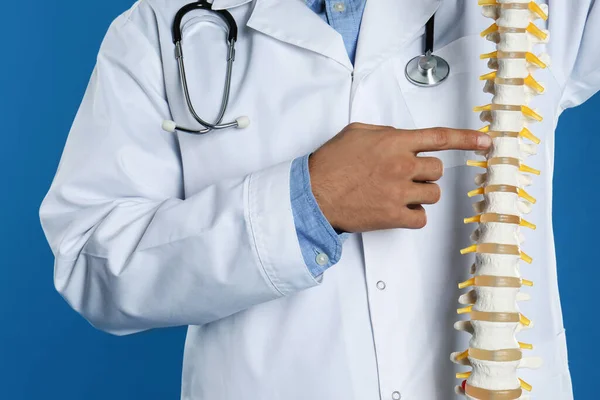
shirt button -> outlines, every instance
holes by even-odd
[[[379,290],[384,290],[386,287],[386,285],[384,281],[378,281],[376,285]]]
[[[328,264],[329,262],[329,257],[324,253],[319,253],[316,257],[316,263],[321,266],[324,266]]]
[[[395,390],[392,394],[392,399],[395,400],[400,400],[402,396],[401,396],[400,392],[396,391]]]
[[[345,10],[346,6],[345,5],[343,2],[338,2],[333,5],[334,10],[340,12],[346,11]]]

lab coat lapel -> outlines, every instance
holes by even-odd
[[[356,60],[355,79],[360,79],[368,74],[382,62],[398,51],[405,44],[411,39],[417,36],[440,5],[441,0],[367,0],[363,16],[357,48]]]
[[[211,3],[213,4],[212,9],[215,10],[220,10],[232,8],[245,4],[253,0],[215,0]]]
[[[346,51],[341,35],[323,21],[312,10],[308,8],[302,0],[257,0],[255,7],[247,24],[250,28],[279,40],[317,53],[334,60],[351,71],[353,68]]]

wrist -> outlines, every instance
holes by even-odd
[[[314,153],[309,155],[308,160],[308,166],[311,190],[319,208],[329,223],[338,234],[344,233],[344,230],[340,227],[336,211],[335,202],[332,198],[330,186],[326,183],[327,179],[322,179],[321,166],[318,155],[316,157]]]

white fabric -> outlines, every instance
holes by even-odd
[[[451,352],[466,349],[470,335],[453,331],[459,292],[455,283],[466,279],[473,259],[458,252],[469,244],[472,225],[463,226],[462,218],[471,215],[473,199],[466,198],[478,169],[463,166],[472,153],[446,152],[439,154],[445,164],[442,202],[428,209],[429,225],[421,230],[393,230],[352,235],[344,246],[342,260],[319,280],[313,279],[303,262],[294,227],[289,198],[289,167],[292,159],[315,149],[352,121],[411,128],[439,126],[477,128],[483,126],[471,107],[491,102],[477,77],[490,71],[477,56],[495,47],[478,36],[489,23],[475,1],[443,0],[370,0],[366,5],[354,70],[348,58],[341,37],[298,0],[216,1],[215,7],[229,7],[240,28],[229,110],[225,120],[248,114],[252,122],[246,130],[233,129],[201,136],[165,133],[160,126],[164,118],[193,126],[180,87],[170,30],[175,13],[187,0],[142,0],[113,23],[102,45],[94,73],[71,132],[54,183],[41,208],[42,224],[56,258],[54,282],[65,299],[96,327],[118,335],[159,327],[190,325],[185,349],[182,400],[261,400],[388,400],[398,391],[404,400],[444,400],[452,398],[455,368],[448,359]],[[558,289],[551,218],[554,130],[561,110],[584,101],[600,87],[597,44],[600,33],[600,10],[589,0],[550,3],[552,44],[547,49],[556,64],[534,76],[548,89],[531,104],[546,118],[531,130],[544,140],[528,164],[543,171],[528,192],[539,199],[528,219],[539,227],[528,234],[524,249],[535,261],[523,267],[524,278],[535,281],[530,302],[519,304],[524,314],[535,322],[535,328],[519,333],[519,340],[536,345],[531,354],[545,358],[543,368],[520,375],[534,386],[534,399],[572,400]],[[184,47],[193,102],[204,118],[213,119],[219,108],[226,56],[222,23],[215,16],[199,10],[184,19]],[[437,8],[436,53],[451,62],[451,76],[438,88],[417,88],[404,78],[405,63],[422,50],[424,25]]]

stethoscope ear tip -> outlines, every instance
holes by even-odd
[[[177,124],[174,121],[170,120],[164,120],[162,123],[162,129],[167,132],[173,133],[175,132],[177,128]]]
[[[246,128],[250,125],[250,121],[249,117],[245,116],[241,116],[236,119],[237,127],[238,129],[242,129]]]

